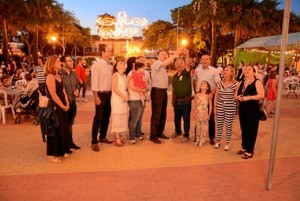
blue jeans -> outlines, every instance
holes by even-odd
[[[182,134],[181,125],[181,117],[183,117],[184,125],[184,137],[189,138],[190,124],[191,103],[191,101],[178,101],[180,102],[175,101],[174,104],[174,114],[175,132],[177,134]]]
[[[134,100],[132,101],[128,101],[128,104],[130,108],[130,113],[129,130],[130,140],[135,140],[136,137],[140,137],[141,135],[141,126],[144,109],[142,105],[142,101],[138,100]]]

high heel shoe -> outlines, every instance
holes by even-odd
[[[133,145],[134,145],[138,142],[135,140],[130,140],[130,144]]]
[[[116,146],[123,146],[124,144],[120,138],[116,138],[115,143],[116,141]]]
[[[214,149],[219,149],[221,145],[221,142],[216,142],[218,143],[215,143],[214,147],[216,148]]]
[[[240,155],[244,154],[246,151],[246,150],[241,149],[236,152],[236,153]]]
[[[54,156],[48,156],[48,161],[54,163],[59,163],[63,161],[58,157]]]
[[[229,143],[228,145],[227,143],[224,147],[224,151],[229,151],[230,147]]]
[[[243,160],[244,159],[249,159],[253,157],[253,154],[246,152],[242,155]]]

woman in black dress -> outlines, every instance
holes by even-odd
[[[245,79],[240,83],[236,92],[235,98],[239,103],[239,115],[240,125],[242,132],[242,148],[236,153],[242,155],[242,159],[247,159],[252,158],[254,152],[254,148],[258,131],[259,121],[259,112],[260,110],[259,103],[264,97],[264,89],[262,84],[259,80],[255,78],[255,68],[250,65],[247,65],[244,70]]]
[[[58,71],[61,69],[61,64],[60,60],[58,56],[53,56],[48,58],[45,64],[44,69],[45,74],[46,78],[47,94],[49,101],[48,107],[55,107],[57,114],[59,126],[55,131],[53,136],[47,136],[47,154],[49,161],[54,162],[59,162],[63,161],[58,157],[68,157],[67,153],[71,153],[70,148],[69,136],[68,115],[69,104],[68,100],[63,84],[62,78]]]

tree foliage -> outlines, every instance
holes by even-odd
[[[159,21],[154,22],[147,27],[148,28],[143,29],[143,35],[145,40],[144,44],[144,48],[151,49],[175,49],[176,47],[176,33],[175,26],[169,22],[161,20],[157,20]]]
[[[38,52],[44,53],[44,48],[51,43],[50,37],[54,35],[58,38],[57,44],[61,46],[64,54],[68,46],[70,48],[69,52],[71,52],[75,45],[82,50],[86,47],[91,45],[91,36],[90,29],[82,27],[79,22],[75,17],[74,13],[63,9],[63,5],[54,0],[1,0],[0,5],[1,35],[3,39],[3,53],[6,61],[9,56],[8,53],[8,42],[10,41],[10,37],[14,36],[18,36],[21,42],[23,42],[27,48],[26,52],[28,53],[29,57],[33,56],[35,63],[37,63]]]

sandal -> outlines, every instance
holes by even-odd
[[[253,157],[253,154],[251,154],[247,152],[245,152],[242,156],[243,159],[249,159]]]
[[[120,138],[116,138],[116,140],[115,141],[117,146],[123,146],[124,144]]]
[[[142,137],[138,137],[139,140],[142,141],[145,139]]]
[[[236,153],[240,155],[244,154],[246,151],[247,150],[240,149],[242,150],[238,150]]]
[[[134,145],[138,142],[135,140],[130,140],[130,144],[133,145]]]

